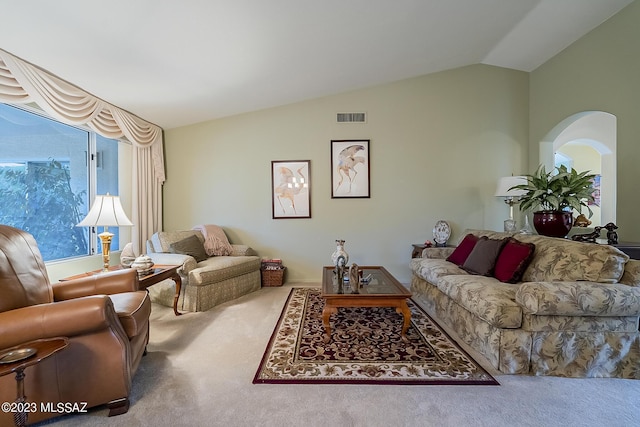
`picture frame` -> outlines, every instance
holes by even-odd
[[[359,140],[331,140],[331,198],[370,198],[370,140],[365,139]]]
[[[311,218],[311,207],[310,164],[310,160],[279,160],[271,162],[272,214],[272,219],[299,218]]]

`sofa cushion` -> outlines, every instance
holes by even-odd
[[[494,276],[502,282],[511,283],[517,283],[521,281],[524,272],[530,263],[533,257],[536,246],[532,243],[521,242],[513,238],[508,238],[497,259],[494,271]]]
[[[467,234],[458,245],[454,250],[452,254],[447,257],[447,261],[451,262],[459,266],[462,266],[475,246],[479,238],[472,234]]]
[[[515,299],[523,308],[524,312],[528,314],[574,316],[640,316],[640,288],[632,287],[622,284],[606,284],[594,282],[574,281],[564,281],[562,282],[531,282],[523,283],[517,287]]]
[[[171,253],[180,254],[190,255],[198,262],[205,261],[208,257],[203,244],[197,236],[192,235],[186,238],[170,244],[169,247]]]
[[[585,281],[607,283],[615,283],[620,280],[624,272],[625,264],[629,259],[627,255],[612,246],[572,241],[571,240],[534,235],[520,235],[517,240],[537,245],[534,257],[523,276],[523,281],[527,282],[546,281]]]
[[[437,285],[438,289],[458,304],[479,318],[498,328],[520,328],[523,314],[521,306],[515,302],[515,296],[518,286],[508,286],[491,277],[486,277],[474,275],[453,275],[441,277]]]
[[[151,238],[152,245],[155,252],[161,252],[170,253],[170,245],[193,235],[199,238],[204,243],[204,237],[200,231],[192,230],[179,230],[177,231],[165,231],[154,233]]]
[[[261,266],[261,259],[257,256],[221,256],[217,257],[211,257],[199,263],[196,268],[189,272],[189,285],[199,286],[199,285],[215,283],[231,278],[243,275],[255,271],[259,271]]]
[[[497,258],[502,248],[506,242],[506,239],[491,239],[485,236],[481,236],[478,240],[465,261],[462,266],[463,269],[470,273],[485,276],[492,276]]]
[[[411,260],[411,269],[416,276],[432,284],[436,285],[441,277],[451,275],[465,275],[469,273],[452,263],[444,259],[416,258]]]

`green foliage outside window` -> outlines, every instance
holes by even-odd
[[[88,245],[85,229],[75,226],[83,219],[79,209],[84,203],[85,190],[74,195],[70,183],[69,167],[51,158],[48,162],[29,162],[23,167],[0,167],[0,191],[2,202],[0,210],[0,223],[10,225],[27,231],[34,236],[45,261],[88,254]]]

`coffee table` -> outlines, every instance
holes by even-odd
[[[183,313],[178,312],[177,307],[182,285],[181,277],[177,271],[180,265],[159,265],[154,265],[150,274],[139,277],[139,290],[145,290],[149,287],[167,279],[173,279],[176,285],[176,289],[174,297],[173,306],[174,313],[177,317]],[[104,271],[100,269],[60,279],[60,281],[65,281],[94,275],[103,273]],[[109,267],[108,271],[116,271],[124,268],[118,264],[113,266]]]
[[[355,293],[351,286],[343,283],[340,287],[333,266],[324,266],[323,271],[323,281],[321,297],[326,301],[322,314],[325,331],[325,342],[329,342],[331,338],[330,316],[336,312],[339,307],[395,307],[397,312],[403,315],[403,322],[401,338],[407,342],[406,334],[412,317],[406,301],[413,295],[382,266],[360,266],[364,278],[371,274],[371,278],[368,283],[359,285],[358,293]]]

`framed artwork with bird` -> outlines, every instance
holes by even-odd
[[[370,198],[370,140],[331,140],[331,162],[332,198]]]
[[[271,162],[272,190],[272,219],[289,218],[311,218],[310,191],[310,160],[280,160]]]

